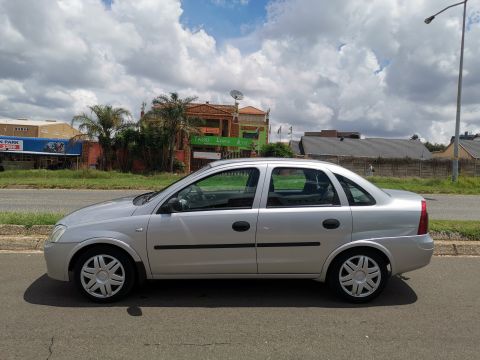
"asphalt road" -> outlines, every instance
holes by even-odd
[[[72,190],[44,189],[40,190],[30,189],[0,189],[0,211],[37,211],[70,212],[79,208],[98,202],[120,197],[143,193],[147,191],[123,190]],[[424,195],[427,199],[429,215],[433,219],[456,220],[480,220],[480,211],[478,211],[480,202],[480,196],[476,195]]]
[[[480,331],[480,313],[478,309],[480,290],[480,258],[434,258],[429,267],[392,279],[381,296],[368,305],[351,305],[334,299],[324,285],[310,280],[219,280],[159,281],[149,284],[122,302],[110,305],[98,305],[83,299],[70,284],[51,280],[46,277],[42,254],[13,254],[1,253],[0,258],[0,293],[2,304],[0,308],[0,359],[9,359],[207,359],[449,359],[478,359]]]

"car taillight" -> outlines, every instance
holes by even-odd
[[[421,203],[421,213],[419,225],[418,230],[418,235],[428,234],[428,215],[427,211],[426,200],[422,200]]]

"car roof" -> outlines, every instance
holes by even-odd
[[[215,167],[223,165],[235,164],[250,163],[290,163],[315,164],[321,164],[334,165],[334,164],[327,162],[310,159],[290,158],[275,158],[271,157],[267,158],[263,157],[264,158],[260,157],[256,158],[245,158],[229,159],[216,161],[209,163],[210,167]]]

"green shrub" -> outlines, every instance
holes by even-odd
[[[266,157],[272,157],[289,158],[294,157],[294,154],[292,150],[287,144],[278,142],[276,143],[272,143],[264,145],[261,147],[260,152],[261,156]]]

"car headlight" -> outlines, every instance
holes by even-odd
[[[64,233],[66,231],[67,227],[63,225],[57,225],[53,230],[47,240],[47,242],[53,243],[58,241]]]

